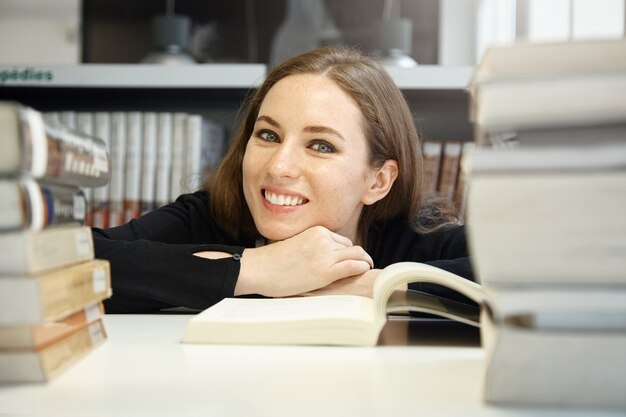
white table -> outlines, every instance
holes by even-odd
[[[0,386],[0,416],[16,415],[77,416],[185,416],[192,415],[215,416],[316,416],[501,416],[538,415],[561,416],[565,410],[533,409],[489,406],[482,402],[483,351],[474,341],[437,345],[418,335],[419,346],[393,344],[406,337],[407,323],[400,321],[391,322],[385,329],[383,342],[391,344],[369,348],[338,347],[185,345],[179,342],[189,315],[106,315],[105,326],[110,339],[49,384],[8,385]],[[608,411],[567,410],[567,415],[619,415]]]

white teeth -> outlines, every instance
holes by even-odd
[[[303,204],[303,199],[299,197],[295,196],[275,194],[265,190],[265,199],[271,203],[276,205],[287,206],[294,206]]]

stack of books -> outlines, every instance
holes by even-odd
[[[0,382],[48,381],[107,339],[102,320],[103,310],[102,301],[111,295],[109,261],[95,259],[91,231],[84,223],[87,209],[86,200],[81,188],[105,185],[109,178],[109,158],[104,141],[43,122],[42,114],[31,108],[12,102],[0,102],[0,141],[2,148],[0,155]]]
[[[490,294],[487,308],[483,309],[482,334],[487,354],[486,399],[490,401],[536,404],[600,406],[626,406],[626,254],[626,218],[622,209],[626,204],[626,40],[587,41],[561,43],[523,44],[489,49],[477,68],[471,84],[471,116],[476,128],[477,147],[463,161],[469,184],[467,210],[470,248],[479,280]]]

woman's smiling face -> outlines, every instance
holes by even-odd
[[[245,198],[257,228],[261,235],[271,240],[284,240],[316,225],[320,225],[356,241],[358,220],[364,204],[373,204],[369,191],[376,179],[376,172],[369,164],[369,152],[362,125],[362,114],[354,100],[329,78],[316,74],[290,75],[275,84],[268,92],[261,105],[252,135],[247,144],[243,162],[243,187]]]

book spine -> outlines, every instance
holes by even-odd
[[[475,142],[464,142],[462,146],[460,163],[457,183],[454,198],[455,207],[458,218],[465,221],[466,204],[468,191],[467,170],[463,168],[465,158],[475,147]]]
[[[110,266],[107,260],[92,260],[33,276],[3,276],[0,280],[2,306],[0,306],[0,325],[19,325],[34,324],[46,321],[52,321],[61,319],[90,305],[108,298],[111,294],[110,275]]]
[[[156,186],[156,202],[157,208],[170,202],[170,180],[172,161],[172,136],[173,132],[172,119],[172,114],[163,112],[158,114],[158,132],[157,163]]]
[[[141,184],[142,152],[142,114],[139,112],[129,112],[127,116],[127,135],[125,182],[124,199],[124,223],[132,220],[140,215]]]
[[[157,114],[152,112],[145,112],[143,118],[143,142],[142,159],[141,182],[141,204],[140,206],[141,214],[147,213],[155,208],[156,167],[157,163]]]
[[[220,163],[224,156],[227,146],[227,140],[225,127],[211,120],[205,120],[203,128],[204,135],[207,139],[208,145],[206,169],[212,169]]]
[[[185,156],[185,125],[187,114],[185,113],[175,113],[173,117],[172,155],[171,177],[170,186],[170,195],[169,200],[173,201],[181,194],[182,190],[181,183],[183,175]]]
[[[93,259],[94,255],[93,243],[90,228],[86,226],[78,227],[58,227],[50,228],[39,231],[22,231],[0,234],[0,274],[35,274],[87,260]]]
[[[93,208],[92,212],[93,226],[100,228],[107,228],[109,225],[109,208],[110,182],[109,184],[95,188],[93,192]],[[111,118],[109,112],[97,112],[94,117],[95,129],[95,135],[103,140],[109,149],[111,149]],[[113,171],[111,174],[111,182],[113,179]]]
[[[424,191],[428,194],[434,195],[437,190],[437,186],[438,182],[442,156],[443,142],[439,141],[425,140],[422,145],[424,173]]]
[[[126,113],[122,112],[114,112],[111,117],[111,171],[109,211],[109,227],[115,227],[123,224],[124,216],[123,204],[124,198],[125,176],[125,169],[126,161],[125,157],[126,147]]]
[[[185,160],[181,184],[181,193],[188,193],[196,190],[199,186],[203,168],[206,164],[206,158],[207,154],[206,137],[203,137],[203,121],[202,116],[193,114],[188,116],[186,120],[185,137],[186,139],[184,156]]]
[[[18,135],[9,141],[16,143],[10,145],[11,150],[17,146],[21,150],[20,165],[16,166],[7,165],[0,162],[0,173],[14,175],[22,173],[37,178],[47,178],[68,184],[82,186],[97,186],[106,184],[109,179],[109,158],[106,145],[99,139],[68,128],[60,124],[46,123],[41,113],[27,106],[14,105],[14,111],[17,115]],[[6,103],[0,110],[5,113],[7,109]]]
[[[91,137],[95,137],[94,115],[90,112],[78,112],[76,115],[76,130]],[[89,226],[93,226],[92,210],[93,212],[93,187],[82,187],[87,205],[85,224]],[[110,162],[109,164],[109,171],[110,169]],[[109,173],[109,180],[110,178],[110,171]]]
[[[65,317],[61,319],[53,321],[43,321],[35,324],[19,325],[4,325],[0,326],[0,349],[22,349],[41,350],[58,340],[84,327],[98,319],[104,317],[104,306],[102,302],[98,302]]]
[[[61,372],[77,362],[83,356],[105,341],[107,337],[102,320],[98,320],[62,339],[40,351],[21,350],[4,352],[0,352],[0,382],[44,382],[52,379]]]
[[[42,184],[31,178],[23,178],[18,180],[5,179],[0,181],[0,195],[2,199],[0,206],[0,232],[16,231],[21,229],[40,230],[55,225],[74,223],[83,224],[86,217],[87,206],[84,194],[78,187],[63,186],[52,184]]]
[[[460,142],[454,141],[446,142],[444,146],[441,170],[438,187],[438,194],[443,197],[452,201],[454,196],[454,192],[456,185],[457,177],[459,169],[459,165],[462,146]]]

